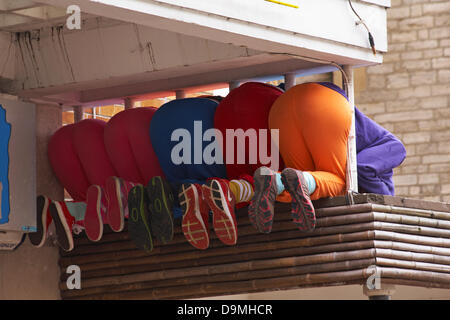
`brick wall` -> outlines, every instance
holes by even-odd
[[[408,154],[406,160],[395,172],[396,195],[450,202],[450,26],[450,1],[440,0],[392,0],[392,8],[388,10],[388,27],[389,51],[385,56],[383,64],[358,71],[363,72],[364,86],[356,91],[356,104],[363,112],[392,132],[404,142]]]

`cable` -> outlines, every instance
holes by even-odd
[[[354,8],[351,0],[348,0],[348,2],[352,11],[356,15],[359,20],[357,23],[358,24],[362,24],[366,29],[368,33],[369,44],[370,44],[373,54],[376,55],[376,51],[375,42],[373,36],[370,31],[370,30],[366,24],[356,11]]]

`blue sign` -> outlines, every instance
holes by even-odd
[[[8,222],[8,219],[10,211],[9,172],[9,142],[11,134],[11,124],[7,123],[6,118],[6,110],[0,104],[0,224],[4,224]]]

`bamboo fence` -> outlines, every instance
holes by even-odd
[[[358,284],[363,285],[371,275],[369,266],[376,266],[383,282],[404,285],[441,288],[450,288],[450,208],[449,204],[375,195],[357,195],[354,205],[348,205],[343,197],[316,201],[317,226],[314,231],[305,233],[298,231],[292,222],[288,204],[277,205],[273,230],[270,234],[260,234],[249,222],[245,208],[237,211],[238,229],[238,243],[234,246],[226,246],[219,241],[211,230],[211,246],[205,250],[198,250],[189,245],[181,232],[180,221],[176,221],[175,235],[172,242],[164,245],[156,243],[153,252],[147,253],[137,249],[129,239],[127,230],[117,234],[107,230],[99,243],[90,242],[83,233],[75,238],[75,251],[60,254],[61,278],[60,286],[62,299],[181,299],[307,287]],[[66,283],[69,276],[65,271],[69,265],[78,265],[81,270],[81,290],[68,290]]]

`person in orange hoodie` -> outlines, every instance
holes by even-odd
[[[249,208],[249,217],[261,232],[268,233],[272,230],[275,200],[292,203],[292,213],[293,221],[301,231],[309,231],[314,229],[316,224],[315,212],[312,200],[343,195],[346,187],[347,144],[352,118],[351,108],[345,93],[338,87],[330,83],[306,83],[292,87],[277,99],[271,109],[269,116],[269,128],[279,130],[279,149],[286,167],[280,174],[264,167],[259,168],[254,174],[255,194]],[[357,160],[359,191],[393,195],[394,189],[392,178],[394,168],[401,164],[406,156],[406,151],[402,143],[392,134],[365,116],[355,107],[355,116]]]

